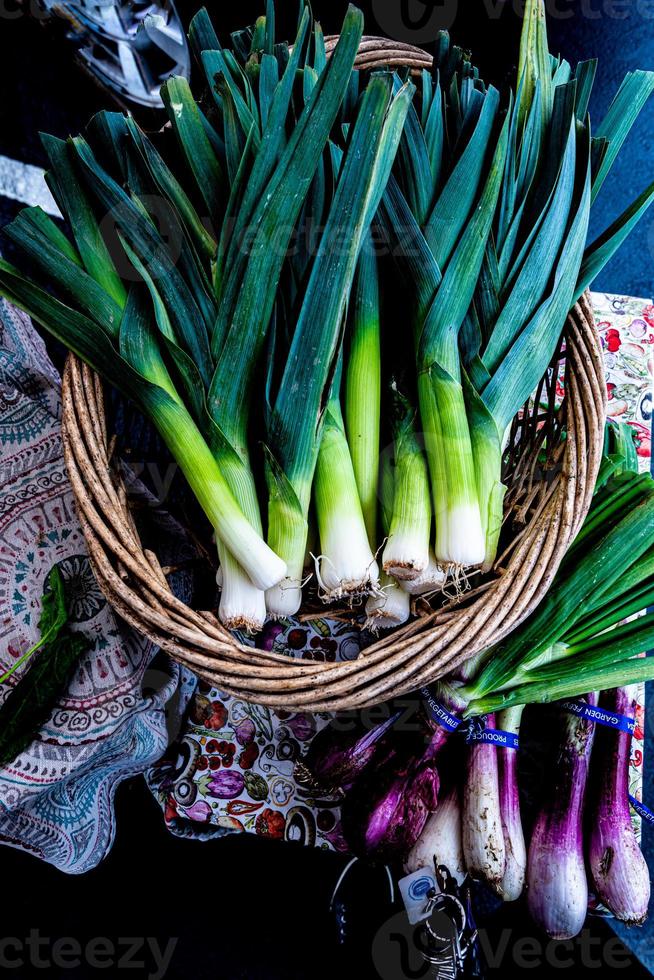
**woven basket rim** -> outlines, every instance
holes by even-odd
[[[588,513],[601,460],[607,396],[600,343],[589,298],[585,295],[570,314],[566,327],[567,365],[565,400],[566,437],[560,446],[560,467],[509,555],[505,569],[471,601],[437,610],[379,639],[355,660],[317,663],[241,645],[211,613],[193,610],[174,596],[156,555],[143,548],[131,514],[125,488],[111,468],[112,444],[108,436],[101,379],[71,353],[64,370],[62,430],[66,463],[93,570],[107,600],[124,620],[213,686],[235,696],[270,708],[318,712],[364,708],[430,684],[483,648],[502,639],[522,622],[544,597],[564,555]],[[432,64],[430,55],[416,47],[364,36],[357,61],[358,68],[401,64],[419,70]],[[328,37],[325,44],[329,55],[337,39]]]

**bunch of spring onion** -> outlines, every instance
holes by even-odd
[[[440,801],[402,864],[408,873],[423,868],[447,869],[460,885],[468,875],[484,883],[505,901],[516,901],[525,891],[532,920],[553,939],[568,940],[580,933],[588,913],[591,890],[617,919],[630,925],[642,924],[647,915],[650,896],[650,875],[636,836],[629,802],[629,773],[632,733],[597,723],[576,711],[579,705],[599,708],[623,719],[634,721],[636,714],[636,688],[628,687],[578,698],[570,704],[555,705],[557,734],[546,755],[542,800],[526,844],[521,813],[516,744],[507,745],[507,737],[518,732],[522,707],[484,718],[485,734],[497,739],[468,745],[462,786],[453,785]]]
[[[533,920],[554,939],[570,939],[581,931],[588,911],[590,886],[608,910],[626,924],[640,924],[646,919],[650,895],[649,872],[636,838],[630,811],[628,788],[632,736],[630,732],[610,729],[563,706],[559,712],[560,736],[552,757],[551,775],[546,776],[545,800],[535,822],[529,846],[527,869],[528,903]],[[621,688],[599,695],[592,693],[575,703],[608,710],[627,719],[635,719],[635,688]]]
[[[616,454],[605,459],[601,480],[588,518],[541,606],[507,639],[464,664],[458,673],[432,687],[428,696],[455,718],[466,719],[503,712],[501,725],[505,731],[518,731],[521,706],[584,696],[590,690],[610,690],[654,678],[654,661],[637,656],[651,646],[654,635],[654,616],[650,613],[624,624],[625,618],[648,609],[654,598],[654,482],[651,477],[624,470],[624,459]],[[339,773],[336,781],[347,788],[343,805],[344,825],[353,848],[373,854],[402,856],[416,845],[429,819],[429,802],[439,781],[435,764],[453,729],[430,721],[420,736],[381,728],[365,734],[353,733],[350,745],[331,746],[328,733],[310,752],[305,765],[329,778],[332,771]],[[525,857],[524,846],[515,832],[520,825],[515,778],[515,760],[509,756],[498,760],[494,746],[477,745],[472,759],[473,785],[467,788],[464,803],[466,815],[462,846],[467,863],[506,897],[517,897],[523,886]]]

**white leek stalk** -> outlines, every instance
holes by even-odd
[[[427,466],[420,442],[414,430],[415,413],[408,402],[394,386],[395,434],[395,471],[393,512],[386,545],[383,554],[383,568],[390,575],[400,580],[414,580],[428,567],[431,523],[431,508],[429,478]]]
[[[374,631],[396,627],[407,621],[411,612],[409,595],[400,587],[400,583],[381,569],[379,594],[372,595],[368,598],[365,609],[367,617],[366,627]],[[379,483],[382,525],[385,534],[387,534],[392,520],[395,491],[395,476],[393,464],[389,455],[385,454],[382,458],[380,466],[380,478]]]
[[[461,385],[436,367],[431,373],[421,372],[419,376],[420,407],[425,434],[425,441],[430,468],[436,529],[435,552],[440,563],[458,566],[474,566],[483,564],[486,554],[486,541],[481,518],[470,434]]]
[[[321,555],[318,560],[318,579],[327,600],[363,594],[376,589],[379,579],[379,570],[369,543],[339,403],[333,398],[327,410],[316,470],[315,487],[315,498],[320,540]]]
[[[406,580],[401,583],[401,588],[411,596],[417,596],[430,594],[442,590],[447,578],[447,575],[443,568],[437,560],[432,549],[430,547],[428,564],[424,571],[417,577],[412,580]]]
[[[255,633],[260,631],[265,624],[266,612],[265,593],[256,587],[238,563],[219,542],[218,549],[220,569],[216,579],[221,588],[221,595],[219,607],[219,619],[227,629]]]
[[[409,619],[411,611],[409,594],[401,588],[397,581],[382,570],[380,576],[379,590],[368,598],[365,608],[366,616],[366,627],[374,632],[381,629],[390,629],[402,625]]]
[[[463,797],[463,847],[467,870],[474,878],[484,881],[490,888],[499,894],[506,869],[506,851],[501,821],[497,755],[496,745],[477,742],[470,745]],[[486,722],[489,727],[494,728],[495,715],[487,715]]]

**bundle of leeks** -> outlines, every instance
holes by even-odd
[[[650,187],[596,244],[586,247],[589,208],[654,82],[654,76],[639,71],[628,77],[592,141],[586,113],[595,63],[572,69],[548,55],[541,0],[528,0],[515,91],[503,102],[445,35],[439,37],[433,73],[424,73],[419,89],[388,72],[361,76],[352,68],[364,25],[359,11],[349,9],[338,44],[328,60],[321,31],[304,4],[294,45],[276,43],[273,1],[268,0],[266,16],[223,48],[204,10],[191,23],[190,40],[204,80],[194,96],[185,80],[171,77],[162,90],[172,132],[151,141],[128,116],[103,112],[91,121],[85,136],[63,141],[44,136],[50,185],[68,225],[66,230],[38,209],[26,209],[5,229],[17,255],[16,266],[0,261],[0,293],[20,306],[138,405],[157,427],[215,530],[220,567],[220,618],[227,627],[257,632],[267,617],[292,617],[302,605],[304,581],[313,578],[323,600],[365,598],[372,629],[396,626],[410,616],[410,596],[440,591],[448,573],[467,565],[491,566],[502,517],[501,463],[505,428],[545,372],[560,337],[570,305],[615,250],[654,196]],[[413,316],[412,337],[399,335],[388,301],[400,291]],[[382,226],[401,238],[397,271],[373,246]],[[309,544],[311,513],[315,512],[317,542]]]

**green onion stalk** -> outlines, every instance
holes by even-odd
[[[331,209],[309,274],[298,317],[288,350],[280,362],[279,382],[269,390],[267,414],[267,473],[269,489],[269,545],[284,558],[288,568],[287,578],[267,594],[267,609],[272,616],[291,616],[299,609],[307,535],[307,520],[319,453],[334,459],[341,475],[349,465],[347,485],[341,485],[327,466],[321,465],[317,480],[316,496],[323,551],[328,544],[333,565],[325,575],[331,592],[336,583],[331,570],[339,567],[339,555],[331,551],[333,521],[330,509],[343,505],[350,525],[361,523],[363,530],[355,540],[370,550],[340,410],[329,397],[333,390],[336,399],[334,380],[342,354],[342,329],[360,252],[388,180],[414,88],[406,85],[393,97],[391,75],[374,75],[364,94],[343,155],[334,147],[335,190]],[[335,529],[336,541],[347,547],[342,533]]]
[[[325,415],[315,475],[314,494],[320,541],[320,555],[317,559],[316,573],[320,587],[326,599],[337,599],[376,591],[379,579],[379,569],[370,545],[343,420],[339,397],[330,398]]]
[[[414,109],[410,114],[401,151],[403,167],[398,181],[392,184],[384,202],[387,223],[394,235],[400,229],[406,249],[395,250],[415,301],[414,334],[420,413],[430,474],[435,524],[435,556],[443,566],[481,565],[485,552],[484,534],[478,496],[473,450],[466,410],[463,374],[459,351],[459,334],[475,291],[499,193],[507,150],[508,126],[498,124],[499,95],[494,89],[478,93],[479,99],[469,100],[461,127],[465,134],[457,143],[458,158],[443,143],[447,129],[443,96],[438,85],[424,131]],[[442,172],[450,173],[443,183]]]
[[[365,607],[366,617],[366,627],[375,632],[381,629],[387,629],[401,625],[409,619],[411,608],[409,594],[401,587],[399,582],[381,568],[379,586],[376,594],[369,596]],[[395,494],[395,481],[394,464],[389,452],[382,454],[380,465],[379,494],[381,521],[383,533],[387,536],[391,525]]]
[[[507,639],[479,655],[456,679],[452,678],[443,691],[450,704],[467,717],[502,711],[517,705],[549,702],[581,695],[590,690],[603,690],[626,686],[654,676],[653,660],[638,657],[642,651],[650,648],[654,637],[654,617],[651,613],[625,623],[623,618],[650,609],[654,590],[654,484],[649,476],[641,486],[638,502],[625,513],[618,494],[592,544],[578,550],[562,565],[546,598],[534,613]],[[594,513],[592,508],[587,522],[594,524]]]
[[[382,558],[384,572],[400,581],[414,580],[427,570],[429,562],[430,540],[432,518],[428,469],[422,446],[415,430],[415,411],[394,383],[393,388],[394,403],[394,458],[395,465],[394,498],[391,521]]]
[[[353,291],[351,336],[346,374],[344,411],[347,436],[359,497],[367,531],[370,546],[374,551],[377,546],[377,524],[379,497],[381,392],[381,330],[379,274],[373,239],[369,233],[364,243],[359,260]]]

